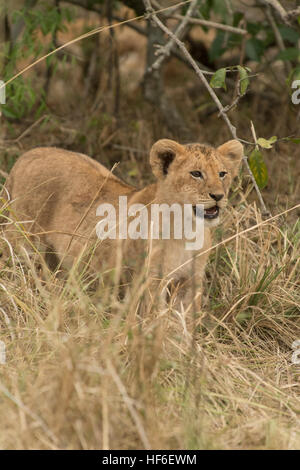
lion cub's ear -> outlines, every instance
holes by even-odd
[[[179,154],[184,152],[184,147],[175,141],[168,139],[161,139],[154,144],[151,149],[150,154],[150,162],[152,169],[153,173],[158,179],[162,179],[167,175],[168,171],[170,165],[173,161]]]
[[[243,145],[237,140],[230,140],[217,148],[218,152],[222,154],[225,165],[230,171],[232,176],[233,177],[237,176],[242,159],[244,154]]]

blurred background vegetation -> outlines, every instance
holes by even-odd
[[[53,145],[84,151],[111,167],[116,161],[122,161],[122,174],[126,170],[129,182],[142,185],[150,177],[146,154],[153,140],[163,137],[171,137],[183,141],[206,141],[217,145],[230,137],[213,101],[198,79],[184,55],[175,47],[156,73],[147,72],[157,58],[157,46],[165,44],[168,38],[151,22],[142,18],[96,34],[62,47],[68,42],[96,28],[130,19],[145,13],[143,0],[77,0],[61,1],[15,0],[10,2],[2,2],[0,11],[1,45],[0,78],[6,82],[37,59],[58,48],[57,52],[49,56],[7,84],[6,89],[7,103],[2,106],[0,153],[2,171],[8,171],[20,152],[32,146]],[[242,2],[234,0],[200,0],[193,18],[185,27],[183,37],[186,46],[215,89],[241,139],[251,143],[246,149],[259,186],[265,189],[267,203],[272,206],[274,202],[285,207],[288,195],[292,203],[294,195],[298,191],[299,161],[296,157],[299,132],[300,108],[291,102],[292,82],[300,78],[299,45],[300,40],[299,7],[296,0],[281,1],[284,16],[264,0],[246,0]],[[161,13],[160,17],[174,31],[189,7],[185,4]],[[250,127],[251,119],[254,123],[257,138],[268,139],[254,151],[253,138]],[[153,6],[157,9],[177,5],[176,1],[153,1]],[[202,20],[218,22],[217,27],[208,27]],[[221,69],[221,78],[212,74]],[[240,81],[241,67],[245,77]],[[241,94],[241,82],[245,88]]]

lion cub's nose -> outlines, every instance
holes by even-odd
[[[216,201],[217,201],[221,200],[224,196],[224,194],[215,194],[209,193],[209,196],[215,200]]]

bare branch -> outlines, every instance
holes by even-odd
[[[295,9],[287,12],[287,17],[292,19],[295,17],[299,16],[300,14],[300,7],[298,7]]]
[[[172,9],[169,9],[168,12],[163,13],[166,17],[170,18],[174,18],[180,20],[187,19],[190,24],[206,26],[207,27],[218,29],[237,34],[243,35],[247,35],[247,30],[245,29],[240,28],[222,24],[223,23],[218,23],[211,21],[198,18],[188,17],[187,15],[183,16],[179,14],[172,14]],[[153,0],[153,5],[154,3],[155,7],[161,9],[161,6],[159,2],[155,0]]]
[[[277,14],[285,24],[290,25],[291,25],[291,23],[296,17],[300,15],[300,7],[297,7],[296,9],[288,11],[284,8],[278,0],[260,0],[260,3],[267,6],[272,7]]]
[[[225,25],[221,23],[217,23],[215,22],[202,19],[195,18],[191,18],[188,20],[190,24],[199,25],[226,31],[226,32],[230,32],[236,34],[242,35],[246,35],[248,34],[247,30],[241,28],[235,27],[229,25]],[[173,15],[173,17],[177,19],[180,19],[185,18],[181,15]]]
[[[260,191],[256,182],[255,178],[252,179],[254,179],[253,183],[259,198],[261,206],[263,210],[263,215],[266,216],[271,216],[271,215],[270,211],[268,211],[265,205]],[[258,150],[257,138],[254,126],[252,120],[251,122],[251,131],[255,144],[255,145]],[[251,173],[252,175],[252,173],[247,160],[245,160],[246,165]]]
[[[264,4],[268,5],[273,7],[285,23],[286,21],[287,13],[278,0],[262,0]]]
[[[148,71],[149,72],[154,69],[154,70],[158,70],[161,66],[166,57],[170,55],[172,49],[175,43],[174,39],[171,37],[167,43],[159,48],[157,52],[159,55],[158,59],[154,62]],[[187,25],[190,18],[194,13],[198,0],[192,0],[190,5],[187,11],[186,15],[180,18],[181,22],[175,30],[174,35],[178,38],[182,37]]]
[[[164,31],[168,36],[172,38],[179,48],[183,53],[191,64],[197,75],[209,93],[211,97],[217,106],[220,114],[224,120],[233,138],[239,140],[236,133],[236,128],[232,124],[228,117],[224,108],[222,104],[212,88],[210,86],[203,73],[199,68],[197,64],[186,48],[183,42],[170,31],[162,22],[157,16],[155,11],[152,7],[150,0],[143,0],[145,5],[146,10],[150,18],[152,18],[156,25]],[[259,198],[261,204],[263,215],[269,214],[264,203],[261,193],[257,185],[256,181],[252,172],[249,166],[246,155],[243,159],[254,186]]]
[[[147,32],[146,29],[132,22],[126,22],[125,24],[126,18],[121,17],[114,13],[112,15],[113,20],[123,24],[127,27],[134,30],[143,36],[147,36]],[[87,2],[86,0],[66,0],[66,2],[83,8],[89,11],[93,11],[97,13],[102,14],[102,9],[96,4]],[[175,50],[170,50],[170,54],[175,57],[180,61],[184,63],[187,67],[191,68],[190,64],[183,55],[179,51]],[[202,64],[198,62],[199,68],[200,66],[204,74],[212,74],[212,72],[207,66]],[[172,11],[173,11],[175,7],[178,8],[178,5],[174,7],[173,6]],[[182,5],[180,2],[180,6]]]
[[[203,73],[198,66],[196,62],[190,54],[186,48],[183,42],[176,37],[161,21],[157,16],[151,5],[150,0],[143,0],[146,8],[146,10],[150,17],[152,17],[155,22],[166,34],[170,36],[180,49],[191,64],[196,73],[211,96],[218,108],[220,113],[225,121],[230,131],[234,138],[236,138],[236,129],[231,123],[226,114],[222,105],[217,96],[207,81]]]
[[[283,39],[280,33],[276,23],[275,21],[270,7],[265,8],[265,13],[269,23],[273,31],[278,47],[280,51],[284,51],[286,49],[284,43]],[[287,74],[289,74],[291,70],[291,65],[289,61],[286,61],[284,65],[285,65],[286,70]]]

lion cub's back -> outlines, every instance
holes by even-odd
[[[91,195],[92,188],[97,189],[99,184],[104,183],[106,188],[113,186],[117,188],[121,191],[133,189],[118,178],[104,166],[86,155],[79,153],[53,147],[41,147],[28,151],[19,158],[11,171],[6,183],[6,187],[10,193],[12,200],[20,194],[24,196],[33,190],[36,196],[52,189],[57,195],[61,189],[66,194],[64,195],[87,191]]]
[[[125,194],[130,192],[134,189],[122,181],[101,164],[86,155],[53,147],[32,149],[19,158],[11,171],[5,185],[12,202],[11,206],[20,217],[27,217],[35,219],[39,216],[49,221],[57,211],[61,211],[70,206],[83,208],[91,202],[98,192],[98,199],[109,200],[119,194]]]
[[[11,172],[10,176],[14,177],[16,175],[25,177],[29,182],[36,173],[40,175],[50,173],[54,176],[64,176],[69,177],[70,175],[75,176],[82,172],[85,174],[95,174],[100,175],[104,178],[108,178],[118,182],[122,185],[126,185],[110,171],[100,163],[84,154],[53,147],[40,147],[31,150],[23,154],[16,162]]]

